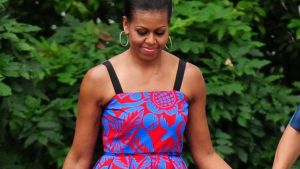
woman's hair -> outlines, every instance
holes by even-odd
[[[129,22],[132,21],[133,17],[133,14],[135,10],[144,10],[149,11],[156,10],[167,11],[168,15],[168,23],[170,23],[171,16],[172,14],[172,0],[124,0],[124,14],[127,18]]]

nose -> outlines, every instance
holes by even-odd
[[[156,43],[156,40],[154,34],[150,33],[146,38],[145,42],[150,45],[152,45]]]

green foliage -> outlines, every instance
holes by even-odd
[[[291,85],[295,81],[300,79],[300,73],[298,70],[300,49],[299,30],[299,20],[300,22],[299,13],[299,2],[295,0],[290,1],[265,1],[261,2],[262,5],[267,14],[265,23],[266,33],[259,35],[266,40],[266,45],[264,48],[265,57],[272,61],[272,67],[269,67],[269,72],[281,72],[285,75],[282,80],[285,84]]]
[[[207,96],[207,113],[209,125],[214,146],[218,153],[234,168],[270,168],[278,141],[281,135],[280,128],[286,125],[300,99],[296,95],[300,90],[300,83],[294,80],[283,86],[286,77],[280,70],[285,67],[275,64],[274,59],[277,54],[281,56],[287,54],[292,57],[299,56],[299,19],[293,10],[279,16],[280,23],[275,28],[283,28],[289,32],[288,37],[293,39],[286,43],[287,32],[275,36],[277,46],[272,49],[272,45],[265,36],[272,34],[273,27],[265,24],[272,10],[278,7],[278,2],[266,1],[262,2],[257,0],[252,1],[242,0],[235,3],[229,0],[221,1],[203,1],[177,0],[173,1],[175,9],[170,28],[170,34],[173,40],[173,47],[169,50],[174,54],[199,66],[206,80]],[[0,157],[0,168],[8,169],[47,168],[60,168],[71,144],[73,137],[77,109],[76,107],[81,79],[87,70],[124,50],[118,43],[118,35],[120,31],[120,24],[107,24],[109,19],[115,19],[120,16],[119,1],[94,1],[90,0],[85,3],[76,0],[62,1],[41,1],[39,12],[44,10],[51,11],[50,16],[61,16],[60,19],[53,17],[57,28],[47,33],[39,33],[50,29],[40,22],[44,20],[39,15],[29,16],[30,12],[21,10],[29,5],[27,1],[13,1],[0,0],[0,110],[2,114],[0,121]],[[184,158],[191,168],[193,162],[186,143],[184,149]],[[279,3],[287,5],[293,9],[295,1],[283,1]],[[96,20],[99,11],[104,22]],[[276,49],[275,56],[269,52]],[[23,21],[29,22],[20,23],[19,17]],[[38,16],[37,20],[31,19]],[[37,24],[27,24],[33,22]]]
[[[1,168],[29,168],[35,163],[30,160],[36,161],[37,158],[33,160],[30,156],[23,156],[21,154],[27,145],[22,142],[33,134],[37,136],[40,133],[33,133],[34,129],[32,123],[28,119],[35,115],[36,108],[39,107],[39,104],[44,95],[39,88],[35,88],[37,81],[42,80],[44,72],[41,66],[31,54],[31,52],[35,49],[29,41],[33,38],[30,32],[35,32],[39,30],[39,28],[31,25],[19,23],[15,20],[8,17],[5,13],[5,11],[1,11],[0,24],[0,47],[1,51],[0,56],[0,72],[1,80],[0,95],[5,97],[1,98],[0,108],[2,113],[1,124],[1,131],[0,151],[1,157],[12,157],[9,159],[3,159],[3,163],[1,163]],[[43,137],[36,137],[36,140],[43,141]],[[0,6],[4,7],[3,1],[1,1]],[[24,161],[25,165],[21,165]],[[39,164],[37,164],[37,168],[39,168]],[[26,153],[29,155],[30,152]]]
[[[9,160],[5,159],[1,159],[0,168],[18,168],[22,169],[29,168],[58,168],[62,164],[72,140],[75,126],[76,106],[80,83],[83,76],[87,70],[122,50],[115,42],[116,36],[111,33],[120,31],[117,25],[113,25],[97,24],[92,21],[83,22],[71,16],[67,15],[64,19],[63,25],[56,30],[55,34],[49,38],[42,37],[39,39],[35,37],[35,33],[41,29],[38,27],[18,22],[6,15],[1,15],[0,20],[0,46],[1,50],[0,65],[0,95],[3,96],[0,103],[2,115],[1,122],[1,131],[0,150],[1,157],[11,157]]]
[[[207,102],[207,112],[214,145],[218,153],[222,156],[235,168],[270,168],[277,143],[278,138],[281,134],[279,127],[286,123],[300,98],[293,95],[291,90],[283,86],[278,83],[281,77],[279,74],[270,75],[264,74],[263,68],[271,63],[265,59],[261,50],[264,45],[263,41],[256,39],[258,33],[254,31],[252,25],[262,21],[266,11],[259,6],[258,2],[242,1],[235,4],[229,1],[211,1],[206,3],[199,1],[181,1],[176,4],[171,32],[173,38],[174,44],[173,52],[178,55],[200,66],[206,80],[208,97]],[[290,24],[291,28],[296,24]],[[274,133],[274,135],[269,135],[269,133]]]

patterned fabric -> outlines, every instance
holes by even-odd
[[[183,141],[183,135],[187,121],[188,115],[188,98],[180,91],[173,90],[170,91],[135,92],[117,94],[112,98],[104,109],[102,119],[103,132],[102,136],[104,147],[104,155],[98,161],[93,169],[187,169],[186,165],[181,156]]]
[[[300,105],[298,105],[297,109],[294,114],[290,121],[290,125],[295,129],[299,131],[300,131]]]

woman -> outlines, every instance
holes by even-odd
[[[89,70],[82,81],[78,106],[79,111],[76,124],[76,129],[73,143],[64,163],[64,169],[84,169],[89,168],[100,125],[100,116],[103,128],[102,135],[104,146],[104,154],[95,165],[93,169],[116,168],[127,168],[182,169],[187,168],[181,156],[183,140],[183,133],[186,127],[186,134],[195,164],[200,168],[209,169],[221,169],[230,168],[214,151],[211,141],[205,113],[205,101],[206,97],[204,80],[199,69],[190,63],[186,63],[175,56],[165,51],[164,49],[169,39],[169,25],[172,9],[172,0],[125,0],[125,15],[123,19],[123,29],[129,40],[130,46],[128,50]]]
[[[300,153],[300,105],[299,105],[296,111],[291,119],[289,124],[285,130],[281,138],[277,148],[273,165],[273,169],[287,169],[291,168],[296,159],[299,157]]]

